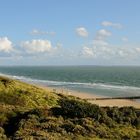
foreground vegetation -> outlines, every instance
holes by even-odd
[[[12,80],[4,77],[0,77],[0,140],[47,140],[97,140],[101,139],[122,140],[132,139],[137,140],[140,138],[140,109],[136,109],[132,107],[124,107],[120,108],[116,107],[111,108],[109,107],[100,107],[96,105],[87,102],[78,98],[70,96],[65,96],[61,94],[57,94],[35,86],[20,82],[21,81]]]

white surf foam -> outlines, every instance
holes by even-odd
[[[140,93],[140,88],[138,87],[128,86],[118,85],[114,85],[106,83],[87,83],[73,82],[69,82],[57,81],[45,80],[35,79],[23,76],[19,76],[6,74],[0,73],[0,75],[9,77],[15,79],[23,81],[32,83],[36,83],[50,86],[81,86],[87,88],[107,89],[110,90],[108,89],[112,90],[110,89],[119,90],[128,90],[139,91]]]

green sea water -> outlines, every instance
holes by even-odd
[[[82,92],[95,93],[93,94],[108,96],[129,96],[140,95],[140,67],[120,66],[29,66],[25,66],[15,67],[17,66],[3,67],[1,65],[0,69],[0,73],[3,74],[13,77],[13,78],[22,80],[28,82],[36,83],[41,84],[46,86],[57,87],[58,87],[75,90]]]

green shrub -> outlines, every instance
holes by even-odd
[[[100,110],[99,106],[92,104],[82,100],[68,98],[64,98],[59,101],[62,111],[59,112],[63,114],[59,114],[61,115],[65,115],[67,117],[73,118],[77,117],[79,118],[90,117],[97,118],[98,116],[98,114]]]
[[[1,126],[0,129],[0,140],[7,140],[7,138],[5,134],[4,130]]]

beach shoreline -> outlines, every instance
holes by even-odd
[[[51,92],[54,92],[54,89],[56,93],[60,93],[66,95],[70,96],[68,95],[70,95],[81,98],[82,99],[87,99],[87,98],[89,99],[94,98],[92,99],[97,98],[104,98],[105,96],[105,98],[108,96],[98,95],[94,93],[89,93],[80,91],[72,90],[61,87],[51,87],[40,83],[25,81],[27,80],[16,79],[22,82],[28,83],[29,84],[34,85],[36,86],[44,89]],[[132,106],[136,108],[140,108],[140,102],[134,101],[136,100],[122,99],[108,99],[104,100],[92,100],[88,101],[88,102],[99,105],[100,106],[107,107],[105,106],[111,107],[118,106],[116,107]],[[14,77],[13,79],[15,79]]]
[[[136,102],[135,100],[123,99],[107,99],[105,100],[92,100],[88,101],[88,102],[99,105],[99,106],[104,107],[126,107],[131,106],[136,108],[140,108],[140,102]],[[73,96],[83,99],[88,99],[90,98],[91,99],[107,97],[105,96],[97,95],[93,93],[93,94],[88,93],[79,91],[72,90],[61,88],[51,87],[38,84],[35,84],[35,85],[40,87],[41,88],[48,90],[51,92],[61,93],[62,94],[70,96],[70,95]]]

